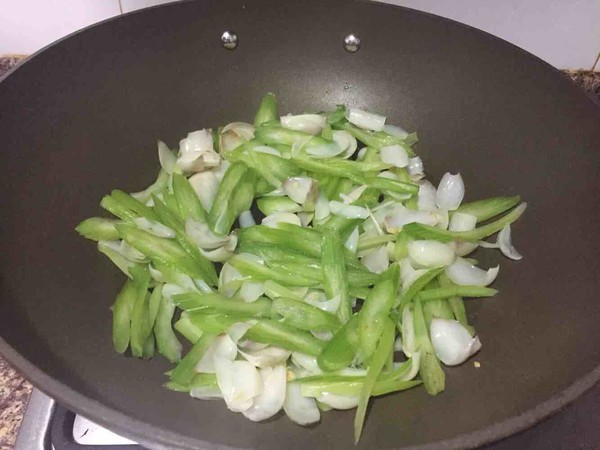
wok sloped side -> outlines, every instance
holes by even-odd
[[[526,259],[512,264],[493,253],[482,256],[482,264],[501,264],[497,298],[469,303],[469,314],[484,344],[478,370],[470,364],[447,370],[447,392],[433,399],[420,389],[376,400],[372,406],[359,448],[400,448],[423,445],[472,446],[509,434],[556,410],[597,380],[600,361],[600,305],[597,301],[600,241],[596,232],[600,217],[599,188],[600,115],[596,106],[549,66],[528,54],[493,37],[455,23],[405,9],[365,3],[281,2],[262,0],[257,2],[211,1],[180,3],[135,13],[89,28],[42,51],[0,83],[3,185],[0,209],[3,219],[0,237],[0,323],[2,351],[41,388],[77,411],[135,439],[180,448],[326,448],[347,448],[352,444],[352,412],[325,413],[319,426],[303,429],[282,418],[256,425],[217,402],[202,402],[160,388],[169,365],[159,357],[146,363],[117,355],[111,348],[109,309],[123,279],[73,228],[83,218],[98,214],[101,195],[116,187],[133,192],[151,183],[158,169],[154,142],[160,137],[174,148],[187,131],[237,120],[250,120],[263,92],[277,92],[283,112],[327,109],[341,102],[385,113],[392,121],[420,134],[418,149],[433,179],[448,170],[464,175],[468,199],[519,192],[530,205],[524,218],[514,228],[514,240]],[[218,40],[224,29],[236,30],[241,40],[237,51],[225,51]],[[360,35],[362,49],[354,55],[343,52],[342,39],[349,31]]]

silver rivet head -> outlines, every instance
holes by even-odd
[[[359,37],[354,34],[348,34],[344,39],[344,48],[347,52],[351,53],[355,53],[356,52],[360,49],[361,41]]]
[[[221,40],[223,47],[229,50],[234,50],[238,45],[238,37],[236,33],[234,32],[228,31],[224,31],[221,37]]]

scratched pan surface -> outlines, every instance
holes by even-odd
[[[99,214],[98,201],[113,187],[133,191],[150,184],[157,170],[155,142],[158,137],[174,146],[187,131],[237,120],[250,120],[263,92],[276,92],[283,111],[322,110],[341,102],[380,112],[420,135],[419,151],[431,176],[436,179],[446,170],[461,171],[467,185],[467,198],[520,193],[531,205],[514,229],[515,243],[526,259],[511,264],[492,251],[484,264],[502,263],[495,299],[469,302],[469,314],[484,343],[478,370],[470,363],[447,371],[447,390],[437,397],[430,397],[421,389],[377,399],[370,410],[360,448],[402,448],[414,446],[467,447],[489,442],[528,427],[569,402],[599,379],[600,349],[600,288],[599,187],[600,116],[598,107],[551,67],[523,51],[489,35],[447,20],[405,9],[366,3],[214,0],[173,4],[132,14],[87,29],[57,43],[34,56],[0,83],[0,165],[2,169],[0,255],[0,349],[29,379],[58,400],[113,429],[155,447],[184,448],[338,449],[351,447],[353,412],[325,412],[320,425],[303,429],[282,417],[259,425],[228,411],[222,402],[202,402],[161,388],[168,365],[161,357],[146,363],[117,355],[111,346],[109,309],[123,279],[91,245],[71,230],[82,218]],[[344,52],[341,39],[350,31],[360,36],[364,45],[355,55]],[[239,48],[232,52],[222,48],[218,39],[226,28],[239,34]]]

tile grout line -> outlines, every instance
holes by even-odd
[[[599,52],[591,69],[592,73],[593,72],[595,71],[597,66],[598,66],[598,62],[600,61],[600,52]],[[597,68],[600,69],[600,67]]]
[[[118,2],[121,16],[123,13],[123,11],[122,0],[118,0]]]

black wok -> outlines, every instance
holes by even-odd
[[[494,37],[450,21],[406,9],[362,2],[211,1],[179,3],[138,12],[89,28],[52,45],[24,63],[0,83],[0,165],[2,169],[0,255],[0,351],[37,386],[71,408],[119,432],[154,447],[181,448],[351,448],[353,412],[330,412],[317,427],[300,428],[283,417],[256,425],[217,402],[202,402],[161,388],[168,365],[161,357],[147,363],[115,354],[111,346],[109,309],[123,278],[72,229],[82,218],[99,214],[99,198],[115,186],[132,192],[150,184],[156,172],[155,142],[158,137],[174,146],[187,131],[250,118],[263,92],[277,92],[283,112],[326,109],[339,102],[381,112],[421,136],[418,150],[435,180],[446,170],[460,171],[467,184],[467,199],[520,193],[531,205],[523,219],[514,227],[516,244],[526,259],[509,264],[495,253],[483,258],[482,264],[502,263],[498,297],[469,303],[469,314],[484,344],[478,370],[470,363],[447,371],[447,392],[432,398],[421,389],[376,400],[371,409],[359,448],[404,448],[413,446],[468,447],[492,441],[527,427],[567,404],[600,379],[600,284],[599,191],[600,109],[553,68],[525,52]],[[224,30],[237,31],[240,44],[235,51],[224,50],[219,39]],[[356,54],[345,53],[341,41],[350,32],[362,38],[362,48]]]

